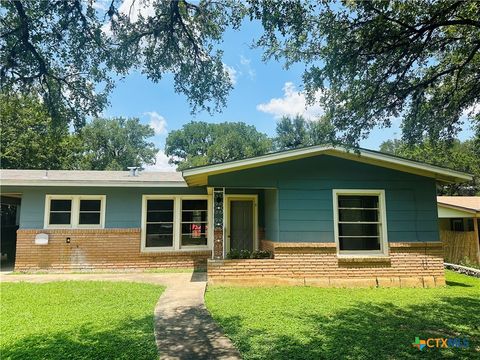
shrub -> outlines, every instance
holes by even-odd
[[[249,250],[243,249],[245,250],[240,250],[240,259],[250,259],[251,257],[251,252]]]
[[[271,258],[271,254],[269,251],[265,250],[256,250],[258,251],[254,251],[251,256],[254,259],[266,259]]]
[[[227,254],[227,259],[240,259],[240,251],[236,249],[231,249]]]

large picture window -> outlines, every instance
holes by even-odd
[[[143,200],[142,223],[142,251],[176,251],[198,249],[208,249],[210,236],[210,231],[208,223],[211,210],[211,205],[207,195],[144,195]]]
[[[363,253],[380,254],[385,253],[386,249],[386,233],[384,197],[383,191],[360,190],[334,190],[335,234],[339,254],[350,254]]]
[[[105,215],[105,201],[106,197],[103,195],[47,195],[45,203],[45,215],[44,228],[103,228]]]

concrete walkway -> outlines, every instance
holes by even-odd
[[[56,281],[80,280],[89,281],[124,281],[143,282],[162,285],[167,287],[154,308],[155,319],[155,336],[161,359],[241,359],[240,354],[211,317],[204,304],[204,295],[206,287],[206,273],[168,273],[162,274],[134,273],[105,274],[99,273],[86,274],[2,275],[0,281],[5,282],[18,282],[22,281],[40,283]]]

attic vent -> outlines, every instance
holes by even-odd
[[[134,166],[135,167],[128,167],[129,171],[129,176],[138,176],[138,169],[139,171],[138,167]]]

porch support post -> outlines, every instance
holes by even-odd
[[[479,227],[478,225],[479,219],[476,215],[474,218],[473,216],[474,229],[475,245],[476,251],[476,255],[477,265],[480,265],[480,244]]]
[[[225,237],[224,232],[224,202],[225,188],[215,188],[213,192],[214,210],[214,242],[213,259],[224,259],[224,241]]]

